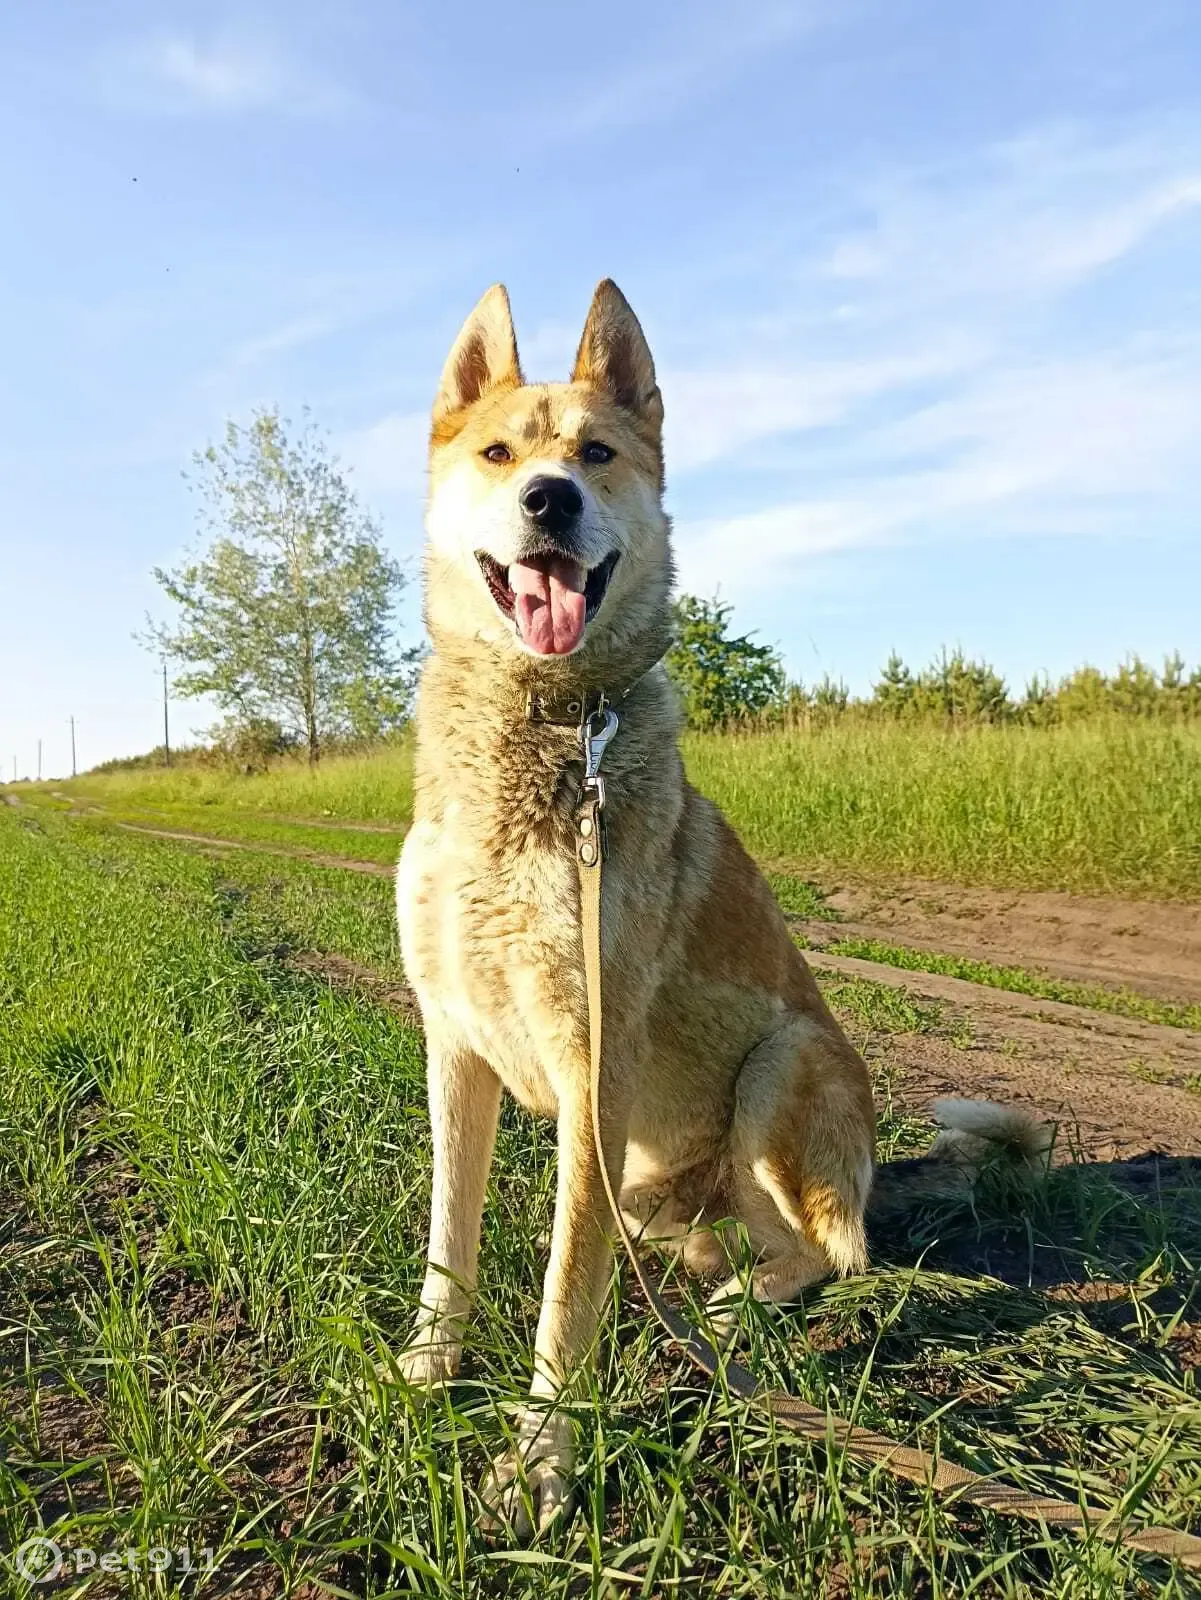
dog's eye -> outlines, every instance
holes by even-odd
[[[486,460],[498,464],[513,461],[512,451],[503,443],[497,441],[485,449],[482,453]]]
[[[581,449],[581,458],[586,464],[595,465],[603,464],[613,459],[615,451],[604,443],[595,440],[585,442]]]

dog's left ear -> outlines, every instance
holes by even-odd
[[[596,288],[576,358],[571,381],[585,383],[608,392],[618,404],[635,413],[658,433],[663,422],[663,406],[650,349],[638,320],[618,286],[606,278]]]

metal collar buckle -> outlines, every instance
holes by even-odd
[[[580,725],[580,741],[584,764],[584,771],[576,813],[576,826],[579,837],[578,847],[580,859],[586,866],[593,866],[606,855],[606,831],[603,813],[605,804],[605,785],[600,768],[606,749],[619,728],[619,720],[615,712],[606,705],[594,711]]]
[[[606,708],[592,713],[581,726],[581,745],[585,766],[583,785],[584,790],[596,790],[600,806],[604,804],[604,781],[599,771],[606,749],[619,728],[619,719],[612,709]],[[594,726],[601,719],[599,728]]]

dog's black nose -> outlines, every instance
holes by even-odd
[[[583,510],[583,498],[577,486],[569,477],[545,475],[532,478],[522,490],[519,498],[523,511],[538,527],[550,533],[562,533],[568,530]]]

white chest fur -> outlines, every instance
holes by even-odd
[[[564,1075],[578,1056],[583,997],[574,860],[567,850],[546,848],[532,841],[509,852],[501,865],[486,858],[462,806],[453,806],[437,825],[419,819],[406,840],[397,875],[398,920],[406,973],[418,996],[433,1048],[470,1048],[489,1062],[515,1097],[532,1110],[552,1115],[557,1109]]]

